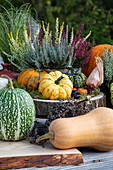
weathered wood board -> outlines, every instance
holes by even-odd
[[[5,141],[0,141],[0,169],[14,169],[19,168],[38,167],[54,166],[63,165],[78,165],[83,163],[83,157],[81,152],[75,148],[66,150],[60,150],[53,147],[50,143],[50,142],[47,143],[44,148],[41,146],[33,144],[30,144],[28,141],[24,140],[22,141],[11,142]]]

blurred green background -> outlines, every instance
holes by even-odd
[[[9,0],[14,6],[19,8],[22,5],[26,3],[30,3],[32,8],[32,15],[36,20],[40,20],[40,21],[44,20],[45,22],[50,23],[51,29],[54,29],[56,17],[59,17],[60,21],[61,24],[64,20],[64,23],[69,25],[69,28],[74,27],[74,30],[78,30],[76,29],[79,28],[80,23],[84,23],[84,27],[83,34],[87,35],[90,30],[92,31],[92,34],[90,38],[95,41],[95,45],[102,44],[113,44],[113,0],[94,0],[96,1],[90,0],[40,0],[19,0],[13,1],[15,0]],[[8,8],[9,4],[4,0],[0,0],[0,4],[6,6],[4,7]]]

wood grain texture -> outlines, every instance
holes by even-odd
[[[19,168],[38,167],[56,166],[63,165],[78,165],[83,163],[83,157],[80,151],[78,151],[75,147],[74,149],[62,150],[56,149],[48,142],[45,147],[46,148],[42,148],[42,146],[31,144],[24,140],[25,141],[14,142],[0,141],[0,169],[14,169]]]
[[[58,166],[51,166],[39,168],[38,167],[28,168],[22,168],[17,170],[112,170],[113,168],[113,151],[107,152],[100,152],[91,148],[89,148],[85,147],[87,148],[82,147],[84,148],[80,148],[78,149],[82,152],[84,160],[84,164],[83,164],[79,166],[74,165]]]

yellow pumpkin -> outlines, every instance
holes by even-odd
[[[45,98],[53,100],[58,99],[66,99],[71,97],[72,89],[73,89],[73,85],[70,79],[69,78],[66,74],[62,74],[60,71],[56,71],[54,72],[50,72],[50,73],[45,75],[41,80],[39,84],[39,86],[38,91],[42,93],[42,94]]]

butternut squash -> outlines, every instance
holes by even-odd
[[[48,134],[46,134],[36,139],[36,143],[37,143],[41,140],[49,138],[50,142],[57,148],[62,149],[66,149],[76,147],[91,147],[98,150],[103,151],[108,151],[113,150],[113,110],[109,108],[104,107],[101,107],[94,109],[88,113],[87,114],[71,118],[62,118],[54,120],[50,125]]]

